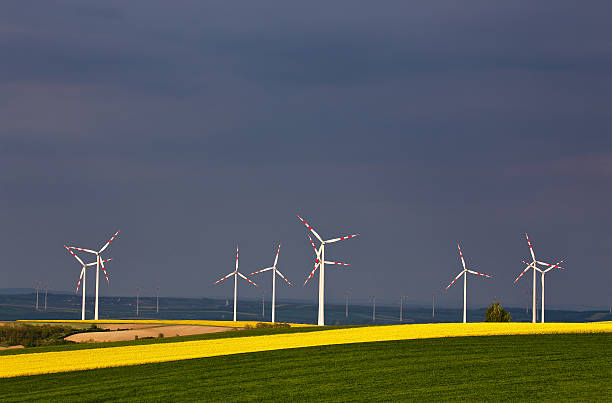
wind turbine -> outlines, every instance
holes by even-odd
[[[551,266],[549,268],[544,270],[538,269],[539,272],[540,270],[541,276],[541,323],[544,323],[544,286],[545,274],[552,270],[552,269],[557,268],[558,268],[562,270],[566,269],[560,266],[559,265],[565,261],[563,260],[562,260]],[[523,263],[529,266],[532,266],[532,264],[528,264],[527,262],[523,261]],[[522,272],[521,274],[515,281],[516,284],[516,281],[522,276]],[[524,270],[523,273],[525,272]]]
[[[350,293],[350,290],[347,290],[345,293],[345,318],[348,318],[348,309]]]
[[[304,286],[313,277],[316,270],[320,268],[319,278],[318,309],[318,326],[324,326],[324,272],[325,264],[332,264],[344,266],[349,266],[349,264],[330,261],[325,261],[325,245],[358,236],[360,234],[355,234],[332,239],[324,241],[314,229],[303,219],[299,216],[297,216],[321,243],[319,249],[317,249],[309,234],[308,236],[315,252],[316,256],[315,264],[312,271],[305,281]]]
[[[100,255],[110,244],[119,233],[121,231],[117,231],[103,247],[98,251],[97,251],[75,247],[72,246],[67,248],[76,250],[97,255],[96,256],[96,287],[95,306],[95,310],[94,319],[98,320],[99,294],[99,269],[101,265],[106,278],[109,284],[109,279],[104,266],[104,262],[101,258]]]
[[[35,310],[38,311],[39,309],[39,290],[41,285],[41,281],[40,280],[36,280],[35,284],[34,282],[34,286],[36,293],[36,301]]]
[[[399,320],[401,324],[403,321],[403,300],[406,298],[408,298],[408,296],[400,296],[400,313]]]
[[[455,282],[459,277],[464,276],[464,286],[463,309],[463,323],[466,323],[466,300],[467,278],[467,273],[469,273],[490,278],[492,276],[485,274],[481,273],[467,269],[461,250],[459,243],[458,248],[459,253],[462,263],[463,269],[452,281],[446,288],[447,291]]]
[[[432,294],[432,321],[435,317],[435,294]]]
[[[375,322],[376,306],[376,296],[373,296],[371,297],[372,301],[372,321]]]
[[[293,286],[277,268],[277,264],[280,250],[281,244],[279,243],[276,255],[273,266],[259,270],[249,274],[252,275],[267,271],[272,270],[273,274],[272,279],[272,311],[271,322],[275,324],[275,284],[276,274],[278,274],[289,286]]]
[[[85,320],[86,292],[85,293],[86,287],[86,268],[97,264],[97,262],[94,262],[86,264],[82,261],[82,259],[71,250],[65,244],[64,246],[68,252],[80,263],[82,267],[76,289],[75,294],[78,294],[78,290],[82,281],[83,281],[82,298],[82,320]],[[109,261],[113,259],[107,259],[103,261],[105,262]]]
[[[45,292],[44,305],[44,311],[47,311],[47,297],[49,285],[50,284],[46,283],[44,285]]]
[[[539,264],[550,267],[545,271],[548,271],[553,268],[557,267],[562,261],[554,265],[545,262],[537,261],[530,241],[527,233],[525,233],[528,244],[533,261],[529,264],[523,262],[528,265],[525,268],[521,273],[514,281],[515,284],[531,267],[533,270],[533,289],[532,296],[533,294],[532,307],[532,323],[536,323],[537,320],[536,315],[536,271],[542,272],[542,287],[544,283],[544,277],[543,270],[537,267],[537,264]],[[542,297],[542,308],[544,305],[544,301]],[[558,267],[562,270],[564,268]],[[542,320],[543,323],[543,317]]]
[[[239,276],[258,288],[257,284],[252,281],[238,271],[239,262],[238,258],[239,252],[237,244],[236,257],[235,270],[217,281],[213,284],[217,284],[228,278],[234,276],[234,302],[233,321],[236,322],[237,304],[237,296],[238,280],[238,276]]]
[[[159,311],[159,286],[157,286],[156,289],[156,312],[158,315]]]
[[[136,298],[136,316],[139,316],[139,302],[140,288],[138,285],[136,292],[137,293]]]

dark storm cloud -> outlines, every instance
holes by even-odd
[[[3,194],[1,218],[4,224],[2,269],[10,273],[8,286],[22,286],[50,273],[33,264],[15,273],[22,256],[30,256],[29,245],[38,245],[56,274],[58,288],[69,289],[75,275],[60,245],[71,240],[93,246],[121,227],[121,238],[114,246],[113,285],[104,292],[122,295],[141,285],[163,282],[167,295],[229,295],[226,287],[213,287],[210,283],[231,269],[233,248],[240,242],[246,268],[268,262],[277,241],[284,241],[281,259],[295,283],[310,270],[312,254],[296,214],[302,214],[327,236],[361,231],[362,237],[335,248],[333,254],[354,264],[351,273],[329,271],[329,294],[339,296],[349,287],[355,295],[414,295],[414,301],[429,301],[457,272],[456,242],[460,241],[475,268],[496,275],[489,283],[474,281],[469,300],[480,305],[495,297],[521,305],[527,282],[511,286],[525,252],[524,231],[531,231],[542,259],[568,258],[569,270],[551,278],[551,304],[607,305],[610,274],[599,268],[607,262],[608,218],[612,118],[609,113],[612,58],[608,3],[532,2],[458,4],[452,1],[432,4],[346,2],[292,5],[281,2],[244,3],[83,2],[63,1],[29,6],[22,2],[4,2],[0,8],[0,122],[0,184]],[[283,297],[313,298],[313,288],[284,291]],[[459,291],[451,289],[440,301],[454,305]]]

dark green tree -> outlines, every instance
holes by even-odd
[[[495,302],[489,306],[485,314],[485,322],[510,322],[511,318],[510,313],[505,310],[501,307],[499,302]]]

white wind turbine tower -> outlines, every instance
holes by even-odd
[[[276,274],[278,274],[289,286],[293,286],[277,268],[277,264],[280,250],[281,244],[279,243],[278,247],[273,266],[256,271],[248,275],[252,275],[267,271],[272,270],[273,273],[272,278],[272,311],[271,322],[275,324],[275,284]]]
[[[467,269],[459,244],[458,243],[458,248],[460,257],[462,262],[463,269],[452,281],[446,288],[447,291],[455,282],[459,277],[464,276],[464,286],[463,307],[463,323],[466,323],[466,305],[467,273],[469,273],[490,278],[492,276],[485,274],[481,273]]]
[[[313,277],[316,270],[320,267],[319,280],[318,307],[318,326],[324,326],[324,272],[325,264],[332,264],[344,266],[349,266],[349,264],[330,261],[325,261],[325,245],[358,236],[360,234],[355,234],[332,239],[324,241],[314,229],[304,220],[299,215],[298,217],[321,243],[319,249],[316,248],[309,234],[310,241],[315,251],[316,257],[314,268],[306,280],[303,286]]]
[[[554,265],[545,262],[537,261],[530,241],[527,233],[525,233],[528,244],[532,258],[532,262],[528,264],[524,262],[527,266],[521,273],[514,281],[515,284],[531,267],[533,270],[533,289],[532,293],[533,297],[532,302],[532,323],[536,323],[537,319],[536,306],[536,271],[542,272],[542,314],[544,307],[544,300],[543,296],[544,292],[544,272],[547,272],[556,267],[562,268],[557,266],[564,261],[561,261]],[[544,271],[537,267],[537,263],[538,264],[550,267]],[[543,314],[542,315],[542,322],[544,321]]]
[[[38,280],[34,283],[34,287],[36,292],[36,301],[35,310],[38,311],[39,309],[39,290],[41,285],[41,281],[39,280]]]
[[[557,268],[563,270],[566,268],[559,266],[560,264],[564,262],[564,260],[562,260],[551,266],[547,269],[543,270],[539,270],[541,274],[541,323],[544,323],[544,286],[545,274],[552,270],[552,269]],[[524,261],[523,261],[524,264],[531,265]]]
[[[252,281],[238,271],[239,263],[238,257],[239,255],[238,245],[237,244],[236,257],[235,270],[217,281],[213,284],[217,284],[228,278],[234,276],[234,304],[233,317],[233,321],[236,322],[237,308],[237,296],[238,280],[238,276],[239,276],[258,288],[257,284]]]
[[[100,255],[110,244],[119,233],[121,231],[117,231],[103,247],[98,251],[97,251],[75,247],[72,246],[67,248],[97,255],[96,256],[96,285],[95,306],[95,310],[94,319],[98,321],[99,303],[99,269],[101,264],[104,273],[106,277],[108,284],[109,280],[104,266],[104,262],[100,256]]]
[[[79,262],[82,267],[76,289],[75,294],[78,294],[78,290],[82,281],[83,281],[82,296],[82,319],[80,320],[85,320],[86,294],[86,267],[93,266],[97,264],[97,262],[94,262],[86,264],[71,250],[65,245],[64,246],[68,252]],[[107,259],[102,261],[105,262],[113,260],[111,259]]]

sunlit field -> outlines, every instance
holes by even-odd
[[[83,350],[0,356],[0,377],[12,377],[24,375],[49,373],[160,362],[273,350],[342,344],[447,337],[499,335],[538,334],[585,333],[597,333],[612,332],[612,322],[596,322],[594,323],[547,323],[543,324],[511,323],[428,324],[381,326],[314,331],[305,333],[288,333],[241,338],[241,337],[210,340],[202,340],[159,344],[139,345]]]

